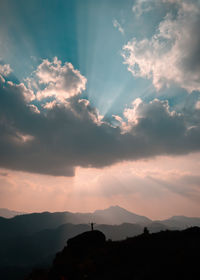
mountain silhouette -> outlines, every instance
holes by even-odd
[[[77,235],[90,230],[90,224],[84,224],[77,225],[73,224],[64,224],[56,228],[47,229],[28,235],[23,234],[6,238],[0,240],[0,275],[4,275],[3,280],[21,280],[23,275],[26,275],[30,271],[32,267],[49,265],[52,261],[55,254],[65,246],[67,240]],[[143,231],[143,225],[125,223],[120,225],[95,225],[95,229],[104,233],[108,240],[120,240],[141,234]],[[159,228],[150,225],[149,228],[151,232],[162,230],[163,226]],[[16,278],[18,274],[21,277]]]
[[[76,249],[86,251],[91,248],[95,248],[103,246],[106,241],[106,237],[105,236],[101,231],[97,230],[91,230],[93,231],[82,232],[84,233],[80,234],[79,235],[69,239],[67,242],[67,245],[69,249],[76,250]],[[79,253],[80,255],[80,252]]]
[[[51,213],[49,212],[37,213],[27,214],[16,216],[10,219],[7,219],[0,217],[0,239],[10,236],[10,237],[20,235],[22,234],[25,235],[33,234],[39,231],[46,229],[52,229],[66,223],[81,224],[86,223],[86,224],[92,221],[98,224],[120,224],[124,223],[143,224],[148,224],[152,221],[146,217],[135,214],[128,211],[118,206],[113,206],[103,210],[99,210],[92,213],[82,213],[60,212]]]
[[[56,254],[52,265],[49,269],[35,270],[25,279],[29,280],[57,280],[61,279],[70,280],[81,280],[85,279],[92,280],[108,280],[112,279],[119,280],[135,280],[139,279],[144,280],[150,279],[161,280],[198,279],[199,275],[200,230],[197,226],[181,231],[163,231],[159,233],[148,234],[148,232],[122,241],[105,241],[105,235],[99,231],[89,231],[75,237],[69,241],[62,251]]]
[[[181,229],[183,229],[194,226],[200,226],[200,218],[194,217],[177,216],[174,216],[170,218],[165,220],[162,220],[161,223],[166,226],[175,227]]]
[[[150,233],[169,230],[182,229],[192,226],[199,225],[200,218],[190,218],[182,216],[175,216],[167,220],[161,221],[152,221],[146,217],[132,213],[118,206],[112,206],[103,210],[98,210],[93,213],[82,213],[60,212],[51,213],[47,212],[39,213],[25,214],[8,219],[0,217],[0,274],[4,280],[20,280],[35,266],[45,266],[51,263],[55,254],[63,248],[69,239],[77,235],[90,230],[90,223],[95,222],[94,229],[100,231],[109,239],[113,241],[122,240],[142,234],[144,227],[147,226]]]
[[[103,210],[96,210],[93,215],[95,222],[101,223],[116,224],[126,223],[143,224],[148,224],[152,222],[149,218],[135,214],[126,210],[127,209],[122,208],[118,206],[112,206],[108,208]]]

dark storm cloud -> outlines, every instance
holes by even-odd
[[[69,108],[64,105],[55,105],[52,109],[41,111],[40,114],[34,112],[27,104],[24,99],[22,91],[11,84],[2,84],[0,91],[0,108],[1,116],[0,127],[1,131],[0,144],[1,166],[8,168],[55,175],[73,175],[74,166],[80,165],[82,166],[111,164],[114,160],[104,155],[109,153],[114,155],[115,145],[113,147],[113,139],[116,139],[120,129],[113,129],[109,126],[105,124],[97,125],[91,117],[95,117],[94,110],[88,107],[84,102],[80,102],[78,98],[71,99]]]
[[[91,107],[88,101],[82,100],[78,96],[70,98],[66,104],[58,104],[49,109],[42,108],[40,113],[27,103],[27,89],[22,86],[18,86],[12,83],[1,82],[0,93],[0,166],[5,168],[45,174],[69,176],[73,176],[75,167],[77,166],[88,167],[103,167],[120,161],[127,160],[138,159],[165,154],[185,154],[194,151],[200,150],[200,133],[199,124],[195,123],[194,127],[187,128],[184,115],[169,112],[168,103],[155,100],[148,104],[141,103],[137,109],[137,123],[131,124],[131,128],[127,131],[122,133],[122,127],[113,127],[111,124],[100,121],[98,113],[95,108]]]

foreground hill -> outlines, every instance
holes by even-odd
[[[50,264],[56,252],[60,251],[65,245],[68,239],[76,235],[84,232],[90,230],[89,222],[95,222],[95,229],[99,230],[105,234],[107,239],[118,240],[126,239],[128,237],[133,237],[142,233],[144,226],[147,226],[151,233],[160,231],[180,229],[183,229],[189,226],[193,226],[200,225],[200,218],[190,218],[179,216],[173,217],[167,220],[161,221],[152,221],[146,217],[132,213],[118,206],[113,206],[104,210],[98,210],[93,213],[77,213],[63,212],[51,213],[47,212],[41,213],[26,214],[7,219],[0,216],[0,274],[4,280],[21,280],[23,275],[30,271],[34,266]]]
[[[73,224],[65,224],[53,229],[46,229],[35,233],[31,235],[26,235],[24,234],[10,237],[0,240],[0,274],[4,280],[19,280],[23,279],[23,275],[27,274],[35,266],[39,266],[50,265],[56,252],[60,251],[66,244],[67,240],[76,235],[90,230],[90,226],[86,224],[75,225]],[[143,232],[143,225],[125,223],[120,225],[95,225],[95,229],[99,230],[104,233],[107,239],[120,240],[138,235]],[[167,229],[163,225],[152,223],[148,227],[151,232],[155,232]]]
[[[62,249],[65,245],[67,240],[72,237],[76,235],[84,232],[90,230],[90,226],[85,224],[76,225],[72,224],[64,224],[55,229],[48,229],[40,231],[31,235],[20,235],[10,238],[5,239],[5,237],[3,241],[0,240],[0,268],[3,266],[21,266],[22,264],[25,266],[37,265],[40,263],[48,263],[52,260],[52,256],[58,251]],[[143,232],[143,228],[141,225],[124,223],[124,224],[112,226],[113,225],[96,225],[95,228],[101,231],[106,235],[107,239],[120,240],[141,234]],[[158,228],[153,226],[148,228],[153,232],[161,230],[163,227]]]
[[[57,254],[50,269],[45,270],[34,270],[27,280],[79,280],[85,279],[92,280],[108,280],[113,279],[117,280],[132,279],[144,279],[164,280],[173,279],[199,279],[200,236],[200,228],[195,227],[182,231],[165,231],[158,233],[150,234],[146,233],[133,238],[129,238],[123,241],[106,241],[105,235],[98,230],[86,232],[69,240],[67,245],[61,252]]]

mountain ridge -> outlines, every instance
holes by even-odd
[[[24,212],[12,210],[5,208],[0,208],[0,217],[9,218],[11,218],[15,216],[20,215],[27,214]]]
[[[112,225],[126,223],[134,223],[138,224],[147,225],[153,222],[162,224],[166,226],[176,227],[177,226],[183,229],[184,228],[190,226],[200,226],[200,217],[190,217],[182,215],[177,215],[167,218],[169,219],[157,220],[152,220],[148,217],[137,214],[127,210],[117,205],[114,205],[107,208],[95,210],[94,212],[80,212],[60,211],[54,212],[46,211],[42,212],[24,213],[11,210],[4,208],[6,210],[17,214],[12,217],[5,217],[1,216],[1,211],[0,214],[0,225],[3,220],[6,223],[3,218],[7,219],[13,222],[17,220],[20,221],[20,220],[35,219],[38,217],[48,217],[48,219],[53,220],[58,219],[58,222],[54,221],[55,227],[65,223],[71,223],[75,224],[88,223],[86,224],[93,222],[99,224],[107,224]],[[46,228],[49,228],[49,224],[47,222]]]

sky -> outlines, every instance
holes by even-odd
[[[0,207],[26,212],[59,211],[87,212],[118,205],[138,214],[154,219],[163,219],[175,215],[200,216],[200,35],[199,31],[200,19],[200,0],[57,0],[1,0],[0,5]]]

